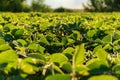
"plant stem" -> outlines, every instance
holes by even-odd
[[[72,80],[77,80],[76,77],[76,70],[75,66],[76,68],[75,63],[75,56],[74,54],[72,61],[72,69],[73,67],[72,71],[73,69],[72,74]]]

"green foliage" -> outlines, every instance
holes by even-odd
[[[18,12],[22,11],[23,7],[23,5],[22,5],[25,0],[0,0],[0,11],[7,11]]]
[[[102,75],[98,76],[94,76],[87,80],[102,80],[100,79],[105,80],[118,80],[116,77],[107,75]]]
[[[60,80],[71,80],[71,77],[68,75],[61,75],[57,74],[57,75],[47,77],[46,80],[57,80],[55,79]]]
[[[65,8],[62,7],[58,7],[60,8],[54,9],[54,12],[72,12],[74,10]]]
[[[120,8],[119,4],[120,6],[120,1],[116,0],[89,0],[89,2],[87,6],[83,6],[85,7],[85,10],[89,11],[93,11],[98,12],[96,11],[101,12],[106,12],[111,11],[109,12],[114,11],[120,11],[119,8]]]
[[[85,53],[84,44],[81,45],[76,47],[75,52],[75,56],[74,54],[75,58],[75,65],[77,66],[81,64],[83,64],[85,57]]]
[[[42,12],[48,12],[53,10],[49,7],[51,6],[49,6],[45,4],[44,5],[44,0],[32,0],[32,5],[31,3],[32,9],[33,11]]]
[[[12,63],[16,61],[17,61],[18,57],[16,53],[12,50],[6,50],[8,51],[4,51],[0,53],[0,64],[8,63]]]
[[[0,0],[0,11],[5,11],[9,12],[7,11],[12,12],[28,12],[32,11],[43,12],[49,12],[53,10],[50,8],[50,6],[49,6],[45,4],[44,5],[44,0],[32,0],[32,3],[30,5],[26,3],[28,2],[25,0]]]
[[[62,13],[54,13],[48,14],[50,13],[44,13],[46,14],[35,12],[36,13],[30,12],[32,13],[1,13],[0,16],[0,80],[5,80],[3,79],[10,80],[53,80],[94,80],[98,79],[103,80],[116,80],[120,79],[120,63],[119,65],[120,59],[120,28],[119,24],[120,20],[120,14],[118,13]]]

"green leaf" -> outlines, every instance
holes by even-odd
[[[97,43],[102,43],[102,40],[98,38],[94,41]]]
[[[92,59],[86,63],[86,66],[92,70],[94,69],[98,69],[102,66],[100,65],[105,65],[106,67],[106,63],[105,62],[103,63],[104,62],[98,59]]]
[[[36,51],[38,50],[38,46],[40,45],[34,43],[30,43],[32,44],[29,44],[28,49]]]
[[[69,47],[65,49],[62,53],[66,55],[67,56],[69,60],[71,60],[74,52],[75,51],[74,48],[70,47]]]
[[[75,51],[74,48],[70,47],[67,48],[62,52],[66,54],[66,53],[70,53],[71,54]]]
[[[14,37],[18,39],[21,38],[23,36],[24,32],[24,30],[22,29],[20,29],[16,31],[14,36],[16,36]]]
[[[98,76],[94,76],[88,79],[89,80],[117,80],[119,79],[114,76],[110,75],[100,75]]]
[[[17,52],[15,52],[12,50],[9,50],[5,51],[1,53],[0,54],[0,64],[7,63],[12,63],[16,61],[17,61],[18,57],[16,53]]]
[[[64,74],[64,73],[59,67],[54,64],[52,65],[54,69],[58,72],[62,74]]]
[[[65,63],[64,65],[63,63],[62,69],[65,71],[70,73],[71,71],[72,73],[72,67],[71,63]]]
[[[46,45],[50,45],[50,44],[46,38],[46,36],[45,38],[44,36],[40,38],[39,42],[45,44]]]
[[[112,43],[112,35],[108,35],[106,36],[101,40],[105,43]]]
[[[10,32],[10,27],[8,26],[4,26],[3,28],[4,32],[7,32],[5,33]]]
[[[89,37],[92,37],[97,33],[96,30],[89,30],[87,33],[88,38]]]
[[[118,40],[119,38],[120,40],[120,31],[119,33],[115,33],[114,35],[114,39]]]
[[[10,46],[6,44],[2,44],[1,46],[0,44],[0,51],[4,51],[9,50],[12,48]]]
[[[102,60],[106,60],[108,56],[108,54],[104,49],[100,48],[95,52],[95,54],[98,58]]]
[[[117,74],[120,75],[120,64],[118,64],[113,67],[113,71]]]
[[[105,61],[101,60],[97,58],[98,59],[92,59],[86,63],[87,68],[88,67],[91,74],[101,74],[108,70],[108,63]]]
[[[15,28],[13,24],[9,23],[8,23],[4,25],[4,31],[6,32],[12,30],[14,28]]]
[[[113,45],[120,45],[120,39],[116,40],[113,42]]]
[[[83,63],[85,59],[85,51],[84,44],[79,45],[81,46],[76,46],[75,51],[75,55],[74,53],[75,59],[75,65],[77,66]]]
[[[18,69],[18,61],[16,60],[17,61],[7,64],[7,65],[4,69],[6,73],[13,72],[14,73],[16,71],[13,71]]]
[[[46,59],[44,55],[37,53],[39,54],[31,54],[27,56],[34,59],[35,59],[37,63],[40,63],[45,64],[46,63]]]
[[[74,40],[70,38],[68,38],[68,43],[69,45],[75,43],[75,40]]]
[[[66,45],[68,42],[67,38],[65,37],[63,37],[61,43],[64,45]]]
[[[1,38],[0,39],[0,45],[5,44],[5,40]]]
[[[23,59],[21,62],[20,67],[21,71],[27,74],[35,74],[39,69],[39,67],[37,67],[34,61],[34,59],[28,57],[28,58]]]
[[[84,65],[81,65],[76,67],[76,72],[77,72],[82,75],[87,74],[89,73],[87,71],[90,69]]]
[[[77,34],[72,33],[70,36],[71,39],[77,40]]]
[[[22,29],[20,29],[15,32],[15,36],[22,36],[24,32],[24,30]]]
[[[26,41],[22,39],[18,39],[17,41],[20,45],[25,46],[27,45],[27,42]]]
[[[71,31],[73,32],[70,36],[70,38],[76,40],[80,40],[81,39],[81,35],[79,31],[75,30]]]
[[[93,52],[97,52],[97,50],[102,48],[102,46],[100,45],[96,47],[95,47],[93,51]]]
[[[85,69],[85,71],[88,70],[89,70],[85,65],[81,65],[77,67],[76,70],[78,72],[84,71]]]
[[[41,46],[40,45],[35,43],[31,43],[30,45],[29,43],[28,49],[29,49],[33,51],[37,51],[43,53],[44,53],[45,48]]]
[[[50,61],[51,62],[56,62],[60,64],[60,66],[64,64],[62,63],[66,63],[68,60],[66,56],[60,53],[54,53],[56,54],[52,54]]]
[[[103,21],[100,21],[102,22],[99,22],[96,24],[96,28],[100,28],[103,24]]]
[[[45,50],[45,48],[39,45],[38,47],[38,51],[43,54]]]
[[[72,79],[70,75],[66,75],[56,74],[58,75],[49,76],[44,80],[71,80]]]
[[[112,50],[113,48],[110,44],[106,44],[103,48],[103,49],[108,50]]]
[[[71,31],[78,36],[77,37],[76,40],[80,40],[82,37],[79,31],[75,30]]]
[[[0,31],[3,31],[3,27],[4,26],[0,25]]]
[[[33,58],[37,59],[41,59],[45,61],[46,61],[46,57],[45,59],[44,55],[37,53],[39,54],[31,54],[27,56]]]

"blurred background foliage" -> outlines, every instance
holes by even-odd
[[[91,11],[100,12],[109,12],[116,11],[120,11],[120,0],[89,0],[88,4],[86,5],[84,5],[84,9],[87,11]]]
[[[32,0],[32,3],[31,4],[27,4],[27,1],[25,0],[0,0],[0,11],[5,11],[18,12],[26,12],[33,11],[37,11],[46,12],[51,11],[53,10],[49,7],[51,6],[49,6],[45,4],[44,5],[44,0]]]
[[[8,11],[13,12],[28,12],[32,11],[37,12],[71,12],[76,11],[80,11],[82,10],[69,9],[62,7],[60,7],[56,9],[52,9],[51,6],[50,6],[46,4],[45,5],[45,0],[32,0],[31,4],[29,4],[28,5],[27,0],[0,0],[0,11],[4,11],[5,13],[5,11],[10,12]],[[120,0],[88,0],[88,3],[87,4],[83,4],[84,8],[84,11],[97,12],[109,12],[116,11],[120,11]]]

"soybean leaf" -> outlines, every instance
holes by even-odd
[[[115,40],[120,39],[120,31],[119,33],[115,33],[114,35],[114,39],[117,39]]]
[[[88,79],[89,80],[117,80],[119,79],[114,76],[110,75],[100,75],[98,76],[94,76]]]
[[[89,73],[88,72],[89,68],[87,66],[83,65],[80,65],[76,67],[76,72],[77,72],[82,75],[88,75]]]
[[[108,35],[106,36],[101,40],[105,43],[112,43],[112,35]]]
[[[27,74],[35,74],[37,70],[38,72],[39,69],[36,65],[35,63],[37,62],[34,62],[35,60],[31,58],[28,57],[28,58],[23,59],[21,62],[20,67],[21,71]]]
[[[17,41],[20,45],[25,46],[27,45],[27,42],[26,41],[22,39],[18,39]]]
[[[74,52],[75,51],[74,48],[70,47],[66,48],[62,53],[63,53],[67,56],[69,60],[71,60]]]
[[[55,71],[56,70],[58,72],[62,74],[64,74],[64,72],[59,68],[61,67],[59,67],[54,64],[52,65]]]
[[[46,45],[50,45],[50,44],[46,38],[46,36],[45,38],[44,36],[40,38],[39,42],[45,44]]]
[[[104,49],[100,48],[96,51],[96,54],[95,54],[98,58],[102,60],[106,60],[108,56],[108,54]]]
[[[30,43],[32,44],[29,44],[28,49],[36,51],[38,51],[38,47],[39,45],[34,43]]]
[[[72,67],[71,63],[66,62],[68,63],[63,64],[62,69],[67,72],[69,73],[72,72]]]
[[[6,63],[10,63],[11,62],[12,63],[16,61],[17,61],[18,57],[15,51],[11,50],[6,50],[8,51],[5,51],[1,53],[0,54],[0,64]]]
[[[20,29],[15,32],[15,36],[22,36],[24,32],[24,30],[22,29]]]
[[[1,38],[0,39],[0,45],[5,44],[5,40]]]
[[[96,34],[97,31],[95,30],[90,30],[87,32],[87,36],[91,38],[92,37]]]
[[[120,65],[118,64],[113,67],[113,71],[117,74],[120,75]]]
[[[85,51],[84,44],[79,45],[81,46],[76,46],[75,51],[75,55],[74,53],[75,59],[75,64],[76,66],[82,64],[84,62],[85,58]]]
[[[100,21],[102,22],[99,22],[96,24],[96,28],[100,28],[103,24],[103,21]]]
[[[1,46],[0,44],[0,51],[4,51],[9,50],[12,48],[10,46],[6,44],[2,44]]]
[[[62,52],[66,54],[67,53],[73,54],[72,53],[74,52],[74,48],[70,47],[67,48]]]
[[[66,75],[56,74],[57,75],[49,76],[44,80],[71,80],[72,79],[70,75]]]
[[[43,53],[44,53],[45,48],[41,46],[40,45],[35,43],[31,43],[30,45],[29,43],[28,49],[29,49],[33,51],[37,51]]]
[[[101,74],[108,70],[108,63],[102,60],[98,59],[92,59],[86,63],[87,68],[88,67],[91,74]]]
[[[65,37],[63,37],[61,43],[64,45],[66,45],[68,42],[67,38]]]
[[[52,54],[50,61],[51,62],[55,62],[59,63],[60,67],[64,62],[65,64],[68,60],[68,58],[64,55],[60,53],[54,53],[56,54]]]

